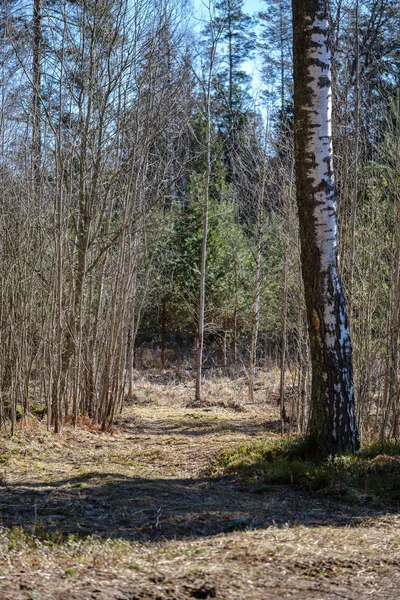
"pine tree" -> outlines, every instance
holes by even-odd
[[[255,46],[253,27],[253,19],[243,12],[243,0],[222,0],[216,4],[216,17],[213,27],[221,32],[218,53],[221,65],[214,78],[216,89],[216,98],[217,102],[219,131],[224,143],[228,180],[232,181],[234,177],[233,157],[240,129],[244,126],[250,105],[249,89],[251,82],[251,77],[243,68],[243,63],[252,57]],[[210,36],[206,30],[206,39]]]
[[[263,0],[266,5],[264,10],[259,12],[260,30],[259,49],[262,60],[262,75],[264,83],[267,87],[266,94],[277,101],[281,112],[285,113],[285,106],[292,103],[293,84],[292,79],[292,44],[291,11],[290,0]]]

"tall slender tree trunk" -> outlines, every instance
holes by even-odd
[[[129,332],[129,354],[127,362],[129,387],[128,394],[132,398],[134,389],[134,377],[135,355],[135,349],[137,326],[137,264],[136,264],[139,245],[139,232],[135,231],[134,233],[133,246],[133,256],[134,264],[132,264],[132,269],[134,269],[132,280],[132,305]]]
[[[288,279],[289,265],[290,243],[290,230],[291,198],[294,163],[292,157],[292,162],[290,172],[289,193],[285,194],[285,186],[282,187],[283,213],[283,220],[284,256],[282,278],[282,287],[281,334],[281,350],[280,373],[280,408],[281,436],[284,432],[284,422],[286,418],[285,399],[285,379],[287,344],[287,329],[288,307]],[[283,124],[285,117],[285,89],[284,66],[284,54],[283,23],[284,25],[282,0],[280,0],[279,10],[280,14],[280,23],[281,77],[281,119]]]
[[[400,383],[398,370],[399,360],[400,304],[400,204],[398,178],[394,178],[393,188],[394,201],[396,212],[396,219],[397,223],[395,241],[395,253],[393,263],[393,304],[391,324],[391,331],[389,383],[389,397],[393,399],[393,424],[392,433],[393,437],[398,437],[399,431],[399,425]],[[400,173],[400,92],[398,92],[396,111],[395,137],[396,141],[395,152],[395,172]]]
[[[36,202],[39,198],[40,192],[41,168],[41,129],[40,110],[41,62],[42,27],[41,0],[34,0],[33,5],[33,85],[32,108],[33,112],[32,137],[33,184]]]
[[[355,10],[355,25],[356,47],[356,70],[355,93],[354,118],[355,135],[354,158],[354,181],[353,194],[351,206],[351,225],[350,248],[349,281],[348,287],[349,303],[348,309],[350,324],[352,324],[352,320],[354,309],[354,279],[355,257],[356,235],[357,198],[358,194],[358,173],[359,151],[359,119],[360,113],[359,102],[360,98],[359,55],[359,4],[357,0]]]
[[[206,135],[207,155],[207,160],[204,195],[203,216],[203,234],[201,252],[200,281],[198,324],[197,344],[196,367],[195,402],[202,402],[202,390],[201,392],[204,336],[205,295],[206,264],[208,229],[209,201],[209,193],[211,169],[211,143],[210,132],[211,124],[210,101],[210,92],[208,92],[207,105],[207,131]]]
[[[306,311],[301,310],[301,318],[303,325],[302,339],[301,346],[302,345],[300,371],[301,375],[300,380],[300,398],[298,415],[297,430],[298,434],[305,434],[307,427],[307,408],[308,386],[309,376],[310,372],[309,365],[308,333],[308,327]]]
[[[254,278],[253,297],[252,322],[252,331],[250,357],[248,385],[248,398],[249,402],[253,402],[254,398],[254,387],[256,371],[257,355],[257,345],[259,329],[260,298],[261,278],[262,241],[262,221],[266,174],[265,155],[266,145],[265,141],[262,168],[263,168],[261,186],[258,196],[257,211],[257,233],[256,256],[256,265]]]
[[[202,402],[202,373],[204,333],[205,297],[206,265],[208,230],[209,206],[209,197],[211,173],[211,125],[211,89],[218,36],[214,30],[212,33],[212,43],[210,53],[207,78],[205,86],[206,135],[206,168],[204,186],[203,215],[203,224],[200,271],[200,283],[198,321],[197,341],[196,364],[195,401]]]
[[[331,80],[331,60],[328,4],[326,0],[292,0],[294,41],[294,82],[295,160],[302,260],[302,272],[307,310],[312,368],[312,413],[310,427],[310,436],[317,456],[357,451],[359,444],[355,415],[351,341],[345,300],[338,272],[336,194],[333,172],[331,125],[332,103]]]
[[[281,350],[280,373],[280,409],[281,433],[283,436],[284,430],[284,422],[286,418],[285,397],[285,376],[286,366],[287,344],[288,299],[288,284],[289,264],[290,242],[290,231],[291,201],[292,190],[293,172],[294,165],[292,159],[292,164],[290,168],[290,173],[289,188],[287,194],[283,189],[284,221],[284,260],[282,278],[282,300],[281,321],[282,325],[281,334]]]
[[[53,422],[56,434],[60,431],[61,413],[61,402],[62,398],[60,394],[62,371],[63,343],[63,229],[63,193],[64,189],[63,182],[63,176],[64,166],[62,156],[62,126],[59,122],[57,133],[56,158],[57,156],[56,169],[56,174],[57,186],[55,202],[55,247],[56,255],[54,279],[54,326],[55,332],[54,355],[54,369],[51,370],[51,375],[49,383],[49,408],[51,403],[51,416],[49,411],[48,420],[48,429]],[[61,69],[60,74],[59,97],[58,97],[60,109],[64,107],[63,85],[64,79],[64,63],[65,37],[66,27],[64,27],[61,48]],[[64,25],[66,25],[66,16],[64,11]]]

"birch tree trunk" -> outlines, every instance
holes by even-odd
[[[311,442],[318,456],[333,455],[342,452],[355,452],[359,446],[355,415],[351,341],[346,306],[338,271],[336,196],[333,172],[331,129],[332,95],[331,90],[331,61],[328,4],[326,0],[292,0],[293,12],[294,55],[295,153],[296,178],[302,258],[302,270],[307,310],[312,368],[312,413],[310,427]]]

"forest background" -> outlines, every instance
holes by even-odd
[[[58,431],[64,421],[86,414],[106,430],[126,398],[134,396],[134,369],[172,368],[176,377],[197,373],[196,402],[208,401],[201,387],[202,378],[218,376],[247,379],[250,403],[260,374],[277,366],[281,372],[280,399],[282,428],[288,416],[294,431],[306,431],[310,413],[310,367],[308,339],[301,275],[293,164],[292,38],[291,9],[288,0],[265,0],[257,14],[246,15],[241,0],[229,0],[201,7],[201,20],[194,18],[192,7],[182,2],[58,0],[1,1],[0,115],[0,280],[0,424],[14,431],[17,421],[31,412],[45,416],[48,426]],[[358,426],[362,436],[398,436],[400,423],[399,336],[400,314],[400,10],[395,0],[333,0],[331,4],[334,96],[333,139],[338,198],[340,268],[347,299],[352,334]],[[249,60],[260,67],[256,86],[248,72]]]

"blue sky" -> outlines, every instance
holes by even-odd
[[[247,14],[252,14],[259,11],[263,9],[263,2],[260,0],[246,0],[244,4],[244,12],[249,13]]]
[[[257,97],[260,85],[260,78],[257,65],[254,61],[248,61],[243,64],[243,69],[253,76],[253,92],[255,97]],[[245,0],[243,7],[244,12],[250,15],[252,15],[264,9],[264,2],[261,0]],[[193,12],[195,17],[200,18],[203,16],[208,14],[206,8],[209,0],[193,0]]]
[[[244,5],[244,12],[251,15],[263,9],[263,0],[245,0]],[[208,0],[192,0],[193,2],[194,10],[196,13],[199,12],[201,13],[202,9],[204,10]]]

